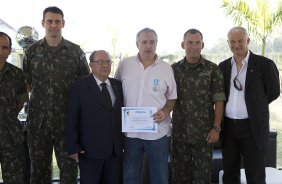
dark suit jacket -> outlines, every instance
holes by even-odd
[[[107,108],[104,102],[104,98],[92,74],[91,75],[78,81],[71,86],[68,103],[67,114],[67,150],[69,155],[80,152],[83,149],[85,152],[84,156],[88,158],[101,159],[109,158],[113,152],[118,156],[122,156],[123,142],[123,134],[121,131],[121,108],[123,104],[122,83],[115,79],[109,78],[113,91],[116,97],[116,100],[112,109],[107,109]]]
[[[249,58],[245,84],[245,100],[249,118],[252,133],[256,143],[259,148],[262,148],[265,144],[268,138],[269,132],[269,110],[268,105],[274,100],[280,96],[279,72],[276,66],[273,61],[265,57],[253,54],[251,51]],[[226,102],[228,101],[230,89],[230,85],[234,84],[232,80],[230,84],[231,72],[231,58],[230,58],[218,64],[223,72],[224,76],[225,86],[225,91],[227,99]]]

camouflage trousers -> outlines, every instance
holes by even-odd
[[[1,124],[0,127],[0,159],[2,171],[2,177],[5,184],[24,184],[25,159],[25,155],[23,143],[23,135],[22,128],[19,123],[16,120],[15,122],[11,122],[6,124]]]
[[[0,155],[1,164],[3,181],[4,181],[5,184],[24,184],[24,173],[25,163],[24,150],[22,145],[22,148],[19,148],[19,147],[14,150],[11,150],[7,151],[1,150]]]
[[[41,128],[35,128],[31,125],[27,125],[27,136],[28,142],[29,152],[31,163],[31,184],[48,184],[52,183],[52,154],[54,149],[55,154],[60,172],[60,184],[77,184],[77,174],[78,172],[77,163],[67,155],[66,148],[65,138],[64,133],[53,135],[50,127],[46,127],[42,124]]]
[[[208,142],[192,144],[182,141],[175,139],[172,140],[171,160],[172,172],[173,184],[211,184],[212,162],[212,145],[206,143]]]

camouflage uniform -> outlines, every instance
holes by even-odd
[[[19,121],[17,118],[19,110],[18,107],[18,102],[23,101],[27,99],[27,92],[24,77],[23,71],[11,64],[6,62],[2,70],[0,70],[0,158],[2,170],[2,176],[5,184],[24,184],[24,177],[25,159],[23,143],[23,130]]]
[[[51,165],[53,146],[55,153],[58,166],[60,170],[60,184],[71,184],[77,183],[77,163],[67,155],[65,137],[65,119],[66,107],[69,85],[79,78],[86,75],[91,74],[86,60],[85,55],[78,45],[74,44],[67,40],[63,39],[61,44],[56,47],[49,47],[46,43],[44,39],[42,39],[33,44],[26,50],[24,60],[24,70],[26,77],[27,83],[32,85],[32,90],[30,100],[30,104],[28,113],[27,136],[31,162],[31,184],[44,184],[51,183]]]
[[[172,122],[173,127],[172,140],[172,167],[174,184],[186,184],[190,183],[199,184],[205,184],[210,183],[212,167],[212,146],[206,142],[206,138],[214,123],[214,102],[218,100],[225,100],[223,81],[223,76],[217,65],[205,59],[201,56],[200,62],[196,64],[188,64],[185,58],[182,60],[172,65],[177,85],[177,89],[178,97],[176,105],[173,111]]]

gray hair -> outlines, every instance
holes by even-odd
[[[136,43],[137,43],[141,34],[142,33],[146,32],[150,32],[154,33],[157,39],[156,41],[158,41],[158,37],[156,32],[154,32],[156,31],[150,28],[147,27],[143,29],[138,32],[136,36]]]
[[[248,33],[246,29],[240,26],[236,26],[236,27],[231,28],[228,33],[227,36],[228,38],[230,34],[234,32],[241,32],[247,37],[248,37]]]

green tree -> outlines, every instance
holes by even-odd
[[[254,9],[248,4],[242,0],[223,0],[222,8],[224,9],[227,16],[231,16],[235,24],[242,26],[243,23],[246,23],[249,33],[253,35],[255,39],[261,40],[262,48],[262,55],[265,55],[267,37],[274,31],[277,26],[277,28],[281,25],[282,19],[282,1],[279,1],[276,10],[272,12],[271,9],[269,0],[256,0],[256,8]]]

